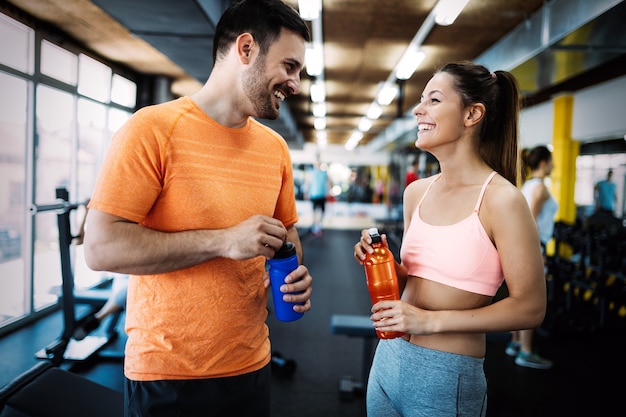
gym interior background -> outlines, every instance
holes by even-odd
[[[43,361],[118,393],[121,389],[124,334],[122,313],[81,344],[69,337],[74,319],[101,305],[109,290],[110,276],[87,269],[76,236],[98,171],[112,135],[137,108],[174,97],[171,77],[135,69],[131,63],[112,60],[87,45],[89,41],[70,35],[70,28],[56,25],[42,17],[53,12],[55,2],[38,2],[50,7],[34,14],[37,2],[1,0],[0,9],[0,205],[0,388]],[[593,2],[598,20],[585,20],[523,67],[547,65],[546,54],[557,63],[564,51],[579,53],[561,65],[578,68],[530,97],[524,107],[521,122],[522,145],[547,144],[555,147],[556,168],[551,188],[560,200],[562,209],[552,245],[549,279],[550,311],[536,342],[544,354],[556,362],[548,372],[517,368],[503,352],[508,335],[490,334],[486,369],[490,383],[490,416],[606,415],[621,407],[619,385],[625,371],[623,331],[626,318],[626,270],[623,217],[625,212],[626,170],[626,75],[624,33],[611,30],[624,16],[624,1]],[[411,162],[418,158],[422,177],[437,170],[432,158],[413,147],[415,133],[406,114],[414,103],[405,97],[404,109],[387,111],[388,126],[380,127],[361,148],[351,151],[336,143],[323,147],[317,141],[288,141],[293,156],[297,185],[306,183],[308,169],[318,156],[328,164],[334,187],[324,237],[309,236],[310,202],[298,200],[304,248],[316,282],[313,312],[292,326],[269,319],[276,360],[273,415],[364,416],[363,399],[357,387],[366,377],[363,371],[375,341],[369,335],[333,333],[333,315],[366,315],[370,307],[361,269],[351,261],[351,247],[361,228],[377,225],[397,244],[401,238],[400,201],[394,192]],[[612,219],[589,225],[593,212],[593,184],[606,176],[607,169],[613,169],[619,203]],[[577,17],[584,2],[554,0],[540,3],[518,24],[531,26],[549,10],[568,10]],[[314,116],[302,102],[293,107],[296,130],[308,131]],[[67,392],[57,385],[56,396],[79,403],[80,392]],[[390,146],[373,146],[395,129],[401,132]],[[488,58],[488,51],[497,49],[497,41],[484,50],[458,59]],[[599,26],[612,36],[581,37],[580,29],[596,34]],[[93,9],[116,3],[80,1]],[[5,412],[3,400],[11,394],[0,390],[0,417]],[[370,192],[378,182],[383,184],[382,198]],[[518,25],[495,41],[513,38]],[[330,23],[325,43],[334,43]],[[603,56],[602,60],[585,56],[586,50]],[[348,126],[335,127],[330,131],[349,133]],[[330,13],[336,1],[323,0]],[[354,189],[367,190],[355,201]],[[316,80],[303,74],[303,84]],[[78,379],[77,386],[89,385]]]

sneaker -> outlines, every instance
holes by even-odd
[[[73,338],[79,341],[84,339],[89,333],[98,328],[100,323],[98,319],[96,318],[94,314],[89,314],[78,322],[74,331],[72,335]]]
[[[314,225],[311,229],[311,234],[316,237],[318,237],[322,235],[322,230],[321,226],[318,225]]]
[[[515,363],[520,366],[532,368],[537,369],[550,369],[554,363],[549,360],[542,357],[535,353],[526,353],[521,351],[516,355]]]
[[[517,356],[520,350],[520,343],[518,342],[510,341],[507,346],[505,350],[505,353],[509,356]]]

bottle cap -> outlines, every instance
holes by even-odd
[[[373,227],[375,228],[369,228],[368,231],[369,234],[372,239],[372,243],[377,243],[382,242],[382,239],[377,228]]]
[[[293,256],[297,254],[295,244],[291,242],[286,242],[275,254],[273,258],[274,259],[285,259]]]

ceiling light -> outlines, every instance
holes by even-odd
[[[324,117],[316,117],[314,120],[314,126],[315,130],[320,131],[326,129],[326,118]]]
[[[327,144],[327,132],[323,131],[318,131],[316,132],[316,136],[317,144],[318,148],[325,148]]]
[[[393,100],[396,96],[398,92],[398,86],[395,84],[389,82],[385,82],[379,92],[377,98],[377,103],[383,106],[389,105]]]
[[[366,117],[362,117],[359,122],[358,126],[358,130],[362,132],[366,132],[370,130],[372,126],[372,120]]]
[[[451,25],[469,2],[469,0],[440,0],[435,7],[433,11],[435,15],[435,22],[440,25],[444,26]]]
[[[313,20],[317,19],[320,15],[322,6],[322,0],[298,0],[298,4],[299,12],[300,16],[305,20]]]
[[[323,52],[321,44],[314,43],[307,46],[305,53],[305,63],[306,71],[309,76],[317,76],[321,74],[323,70],[324,65],[323,60]]]
[[[325,117],[326,115],[326,104],[324,103],[314,103],[312,111],[314,116],[317,117]]]
[[[318,80],[311,84],[310,92],[311,100],[316,103],[319,102],[325,101],[326,97],[326,94],[325,85],[323,81]]]
[[[395,74],[396,78],[402,80],[406,80],[410,78],[421,63],[425,59],[425,54],[424,52],[413,47],[409,47],[404,54],[401,59],[396,68]]]
[[[366,115],[369,119],[374,120],[378,119],[381,116],[382,112],[382,107],[376,102],[372,102],[374,103],[371,103],[367,111]]]
[[[346,150],[352,150],[356,148],[356,147],[363,137],[363,133],[359,131],[354,131],[351,135],[348,140],[344,146]]]

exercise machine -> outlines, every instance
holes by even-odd
[[[118,337],[116,327],[123,312],[116,313],[109,319],[104,335],[87,335],[83,340],[76,340],[72,336],[77,326],[83,318],[98,311],[105,303],[111,294],[110,287],[112,280],[107,280],[92,288],[85,290],[75,290],[74,281],[73,265],[71,257],[71,248],[74,241],[82,237],[82,232],[76,235],[72,235],[70,218],[72,211],[82,206],[86,206],[87,202],[69,203],[69,191],[65,188],[56,188],[56,195],[58,202],[51,205],[38,207],[38,209],[56,210],[59,233],[59,245],[62,277],[61,300],[63,315],[63,328],[59,338],[37,352],[36,357],[40,359],[47,359],[55,365],[61,364],[64,360],[71,361],[83,361],[95,356],[117,359],[123,359],[123,351],[103,349]],[[80,316],[76,313],[79,305],[87,306],[87,313]]]
[[[123,415],[124,406],[122,393],[73,373],[56,367],[50,361],[42,361],[17,377],[0,389],[0,417],[114,417]]]

